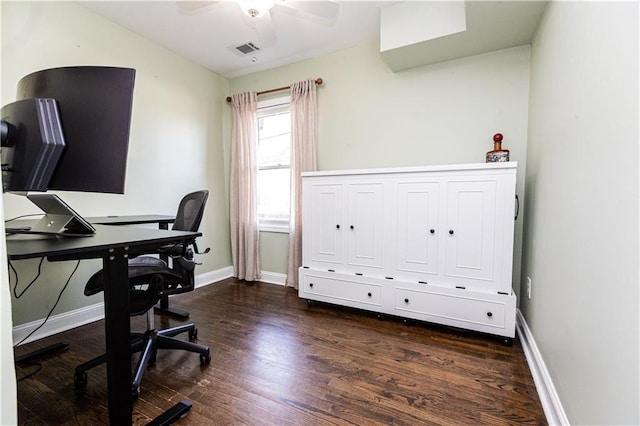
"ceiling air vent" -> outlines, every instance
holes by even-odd
[[[246,43],[236,46],[232,47],[236,52],[241,54],[244,55],[260,50],[259,47],[252,42],[246,42]]]

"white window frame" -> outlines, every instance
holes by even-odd
[[[264,218],[259,216],[258,229],[262,232],[285,233],[289,233],[289,219],[284,219]],[[277,108],[285,106],[289,109],[290,101],[290,96],[288,95],[257,102],[258,104],[258,119],[261,115],[261,111],[277,109]],[[291,165],[285,168],[290,169]],[[258,171],[259,174],[260,167]]]

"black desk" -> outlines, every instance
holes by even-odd
[[[128,257],[154,252],[158,247],[168,244],[191,241],[200,236],[200,232],[189,232],[149,229],[136,227],[95,225],[96,232],[93,236],[65,238],[37,235],[11,235],[6,237],[7,251],[9,259],[16,260],[45,257],[50,261],[57,261],[102,258],[106,285],[104,289],[105,319],[105,332],[107,364],[108,403],[110,424],[119,426],[132,424],[133,404],[131,390],[132,377],[129,339],[130,334],[128,272]]]
[[[123,215],[119,216],[86,217],[84,218],[92,224],[111,225],[134,225],[143,224],[158,223],[160,229],[168,229],[169,224],[175,222],[175,216],[161,215]]]

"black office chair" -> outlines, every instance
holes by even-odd
[[[187,244],[172,245],[164,248],[161,252],[172,257],[171,268],[164,259],[148,256],[140,256],[129,261],[130,316],[147,315],[147,329],[142,333],[131,333],[131,347],[132,353],[140,352],[132,383],[132,396],[135,400],[139,395],[141,381],[147,366],[155,363],[157,349],[172,349],[183,350],[200,354],[200,364],[210,363],[210,347],[192,343],[197,337],[197,327],[192,323],[157,331],[153,325],[153,307],[163,296],[193,290],[195,281],[194,240]],[[197,230],[201,221],[208,194],[206,190],[192,193],[185,196],[181,202],[176,219],[178,226],[192,226],[188,230]],[[87,370],[106,362],[106,353],[75,367],[74,382],[77,389],[87,384]],[[105,283],[102,269],[91,277],[85,287],[84,293],[88,296],[103,291]],[[173,337],[186,332],[190,341],[178,340]]]
[[[177,212],[176,217],[171,229],[181,231],[189,231],[194,232],[198,231],[203,215],[209,192],[205,190],[188,193],[181,201]],[[159,313],[164,313],[184,319],[188,319],[189,313],[185,311],[169,307],[169,296],[194,290],[193,283],[190,285],[183,283],[174,288],[166,289],[161,296],[160,303],[153,309]],[[168,256],[181,256],[185,249],[184,244],[165,246],[160,251],[161,257],[166,261]],[[208,253],[210,249],[206,248],[203,252],[199,252],[197,245],[194,241],[192,245],[196,254],[204,254]],[[130,266],[141,261],[148,262],[148,259],[136,258],[130,261]]]

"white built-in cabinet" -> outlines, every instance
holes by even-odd
[[[512,290],[513,243],[515,212],[516,162],[404,168],[315,172],[303,173],[303,265],[300,269],[299,296],[310,301],[320,301],[489,333],[511,338],[515,336],[516,297]]]

